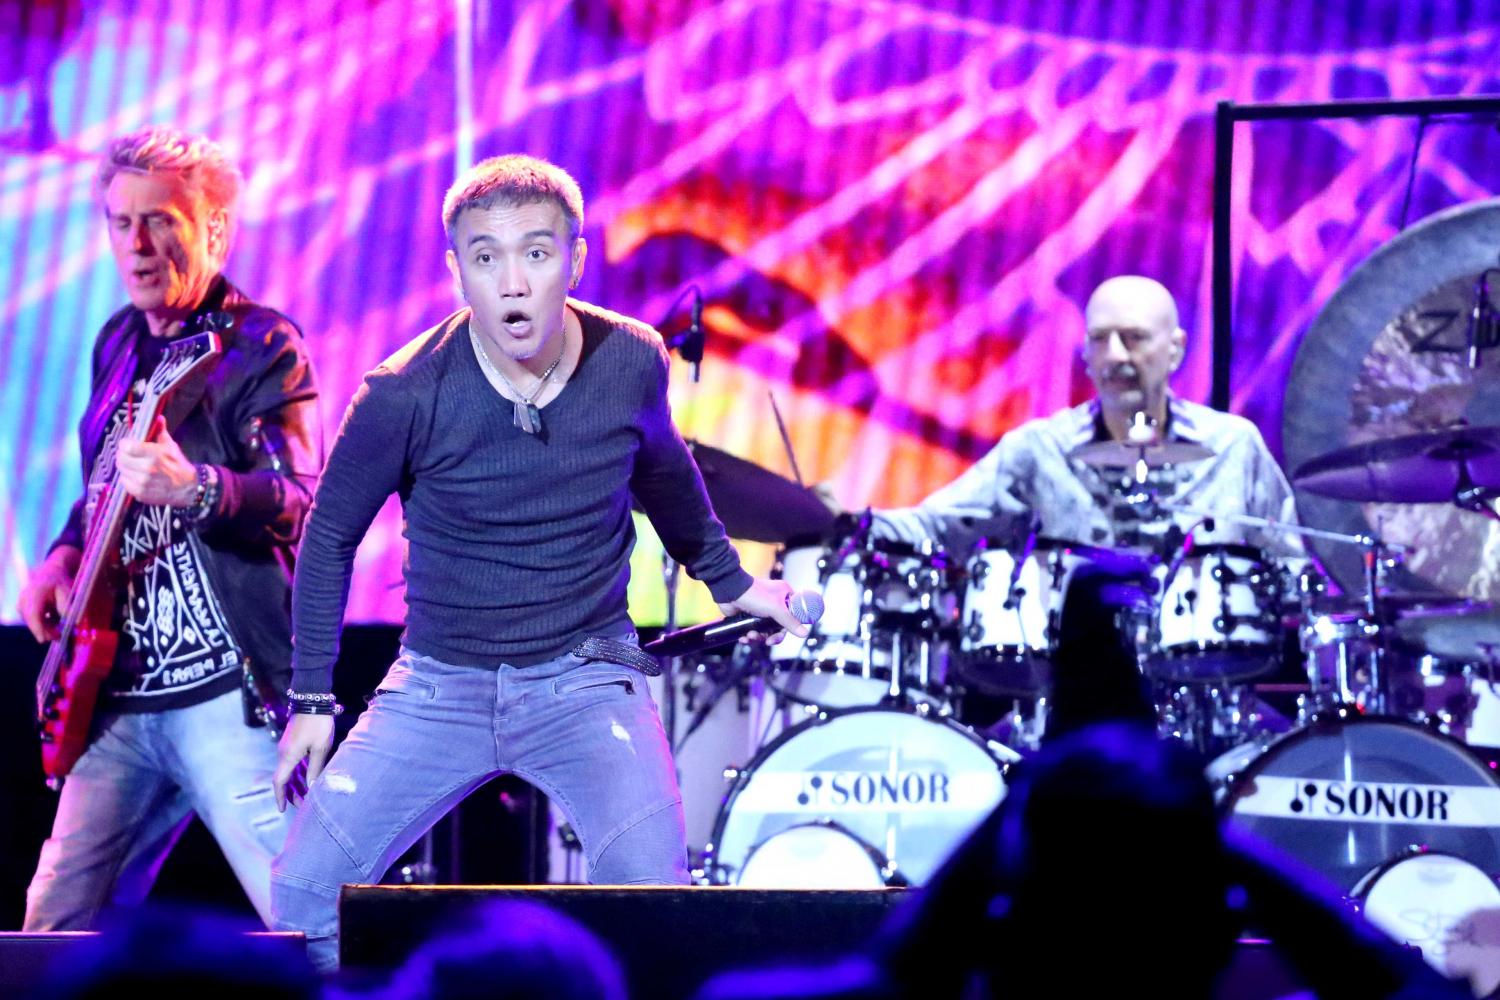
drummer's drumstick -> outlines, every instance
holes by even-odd
[[[805,487],[788,433],[773,392],[768,387],[767,394],[779,432],[790,464],[794,479],[799,486]]]

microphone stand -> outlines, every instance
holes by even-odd
[[[690,324],[687,330],[663,341],[668,350],[676,350],[681,358],[692,365],[691,384],[698,385],[705,344],[705,337],[701,321],[703,301],[702,291],[697,284],[690,284],[678,294],[659,326],[663,326],[690,293],[694,298]],[[663,725],[668,745],[674,752],[678,749],[677,729],[678,725],[677,685],[681,656],[663,657],[662,674],[664,694],[662,707]],[[677,602],[681,566],[667,551],[663,541],[662,574],[665,598],[663,635],[677,629]],[[686,406],[690,414],[694,412],[695,392]]]

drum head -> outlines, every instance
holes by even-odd
[[[1466,860],[1441,853],[1421,853],[1392,862],[1371,874],[1362,888],[1364,916],[1396,940],[1420,949],[1426,963],[1450,978],[1467,979],[1476,996],[1490,996],[1500,985],[1500,890],[1490,876]]]
[[[911,884],[923,883],[961,840],[997,805],[1004,793],[999,761],[1019,756],[1001,747],[992,751],[972,732],[949,719],[932,719],[910,712],[875,707],[828,714],[808,721],[782,734],[742,773],[727,798],[716,827],[711,868],[715,881],[740,885],[753,853],[766,850],[775,836],[809,824],[836,825],[838,830],[876,852],[896,878]],[[795,876],[756,875],[787,885]],[[850,889],[867,884],[851,875]]]
[[[1460,743],[1395,719],[1364,718],[1320,722],[1290,734],[1272,745],[1233,780],[1225,804],[1231,823],[1269,842],[1331,879],[1346,895],[1369,870],[1417,845],[1463,857],[1487,872],[1500,872],[1500,780]]]
[[[881,888],[887,884],[883,860],[874,848],[836,823],[829,821],[796,825],[774,834],[752,849],[739,874],[738,886],[760,888]]]

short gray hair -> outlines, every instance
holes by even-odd
[[[155,125],[117,137],[111,141],[99,170],[98,192],[102,198],[114,177],[121,172],[144,173],[175,173],[181,176],[189,188],[209,209],[231,213],[237,201],[243,182],[242,174],[221,145],[205,136],[193,135],[168,126]]]
[[[583,230],[583,197],[579,185],[564,169],[539,158],[520,154],[508,154],[483,160],[464,172],[447,191],[443,203],[443,222],[450,244],[455,246],[457,221],[462,212],[470,208],[486,209],[501,205],[523,205],[549,202],[558,206],[566,217],[572,239],[577,239]]]

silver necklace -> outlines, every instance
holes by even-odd
[[[557,357],[540,377],[536,386],[529,395],[522,393],[489,359],[477,333],[471,324],[470,329],[471,342],[483,370],[504,384],[518,398],[513,401],[514,406],[513,425],[532,435],[539,434],[542,428],[540,410],[534,403],[541,393],[566,352],[566,326],[563,332],[563,341]]]

